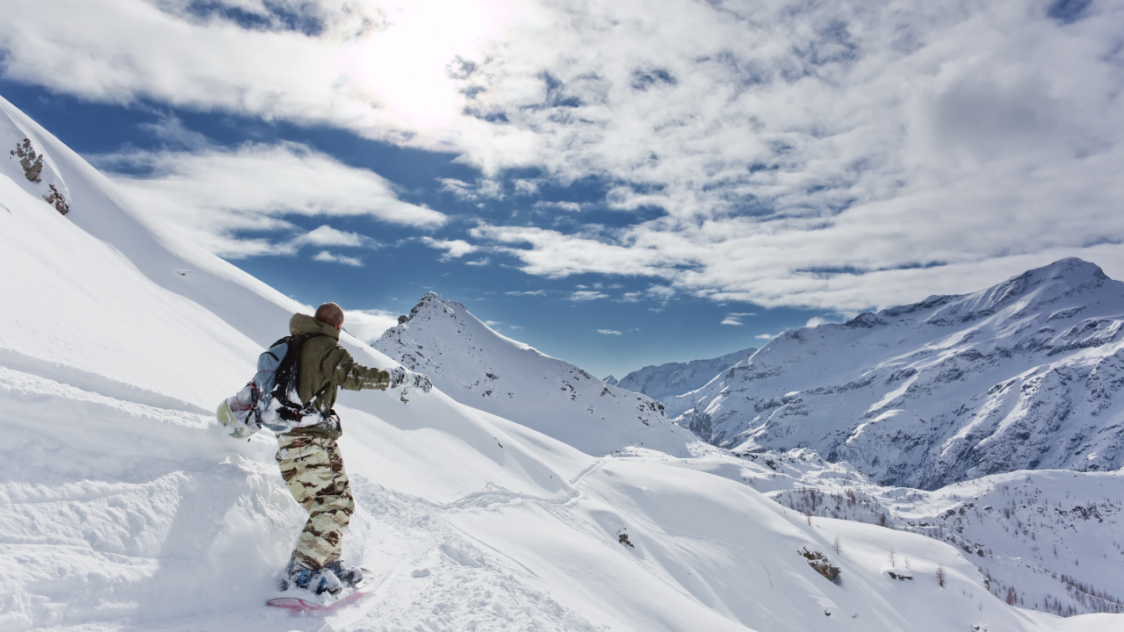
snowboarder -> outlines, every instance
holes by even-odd
[[[277,435],[279,447],[276,457],[283,478],[289,490],[309,515],[286,570],[286,578],[282,580],[283,590],[292,585],[318,593],[338,593],[344,585],[354,586],[363,580],[363,572],[358,567],[346,567],[340,559],[343,536],[355,507],[343,461],[336,441],[343,434],[339,417],[333,409],[339,387],[350,390],[375,389],[384,390],[408,384],[427,392],[432,388],[429,378],[398,367],[390,372],[360,365],[338,342],[344,319],[343,309],[333,303],[325,303],[317,309],[314,317],[297,313],[290,319],[290,331],[293,336],[317,334],[306,340],[301,347],[297,372],[297,391],[302,404],[318,413],[319,421],[302,420],[298,428]]]

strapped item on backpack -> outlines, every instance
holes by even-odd
[[[300,354],[303,343],[313,337],[325,335],[315,333],[281,338],[259,356],[256,375],[239,393],[221,402],[217,414],[219,421],[229,429],[229,434],[235,438],[246,438],[265,427],[278,433],[287,432],[305,425],[314,425],[323,421],[320,412],[311,406],[311,399],[308,405],[302,405],[297,391]],[[306,417],[314,417],[313,423],[301,423]]]

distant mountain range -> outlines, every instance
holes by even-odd
[[[802,328],[782,335],[693,394],[694,407],[677,419],[709,442],[742,452],[810,447],[830,461],[847,461],[882,484],[930,489],[986,475],[1024,469],[1115,470],[1124,464],[1124,357],[1124,283],[1110,279],[1095,265],[1072,257],[1027,272],[988,289],[965,295],[931,297],[919,303],[862,314],[846,323]]]
[[[642,393],[662,402],[669,416],[677,416],[694,407],[693,394],[717,376],[739,362],[745,360],[755,352],[756,348],[749,348],[709,360],[696,360],[684,363],[680,362],[665,363],[659,366],[648,366],[630,373],[618,380],[611,375],[604,379],[606,383],[618,385],[622,388]]]

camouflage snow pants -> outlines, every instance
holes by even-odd
[[[310,515],[300,535],[293,556],[303,566],[315,570],[328,563],[339,559],[344,535],[355,507],[340,452],[335,440],[319,436],[278,435],[279,448],[276,456],[284,481],[294,497]]]

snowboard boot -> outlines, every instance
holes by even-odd
[[[330,570],[341,583],[349,587],[353,588],[362,582],[364,578],[363,568],[357,567],[346,567],[341,560],[336,560],[327,564],[324,568]]]
[[[326,566],[318,570],[312,570],[301,565],[292,559],[286,569],[286,578],[281,580],[281,590],[287,590],[296,587],[313,592],[317,594],[327,593],[335,595],[342,589],[343,585],[337,576]]]

